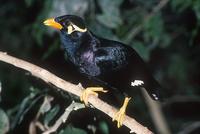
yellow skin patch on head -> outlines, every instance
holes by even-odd
[[[67,28],[67,33],[70,34],[75,31],[82,32],[86,32],[88,30],[85,28],[83,29],[79,27],[72,23],[70,23],[70,24]]]

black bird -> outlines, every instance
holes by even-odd
[[[136,52],[133,48],[122,43],[115,41],[106,39],[99,37],[94,34],[87,28],[85,23],[83,19],[77,16],[71,15],[65,15],[54,18],[47,19],[44,24],[60,30],[62,43],[65,49],[65,51],[71,64],[74,64],[76,68],[80,73],[93,80],[97,81],[99,87],[92,87],[86,88],[81,97],[81,99],[85,104],[89,103],[87,99],[89,94],[97,95],[96,91],[107,92],[103,88],[111,90],[117,90],[124,94],[126,94],[123,106],[121,107],[119,111],[113,119],[118,121],[117,127],[121,127],[126,108],[130,99],[129,97],[133,96],[129,93],[133,90],[139,88],[145,88],[149,95],[155,100],[160,100],[160,91],[161,87],[158,83],[153,77],[147,68],[145,63],[142,59]]]

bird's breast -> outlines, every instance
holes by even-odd
[[[78,59],[79,65],[79,71],[82,73],[92,76],[98,76],[101,72],[99,67],[98,67],[94,61],[94,56],[95,56],[93,52],[89,51],[88,51],[81,53],[81,55],[79,57],[79,61]]]
[[[89,63],[93,63],[94,61],[94,53],[90,51],[86,51],[88,52],[84,52],[81,56],[81,60],[82,60]]]

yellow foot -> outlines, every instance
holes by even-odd
[[[89,95],[93,95],[98,96],[98,93],[95,92],[102,92],[106,93],[107,91],[108,90],[103,90],[103,88],[101,87],[89,87],[85,89],[80,97],[80,100],[84,102],[86,106],[87,104],[88,106],[88,97]]]
[[[123,105],[120,109],[114,116],[112,120],[113,121],[117,120],[115,121],[117,121],[117,126],[118,128],[121,127],[123,122],[126,110],[128,103],[129,102],[131,98],[126,97],[124,101]]]

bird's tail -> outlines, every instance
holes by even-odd
[[[162,89],[163,88],[159,85],[161,84],[159,84],[155,81],[152,83],[144,86],[145,90],[148,92],[149,96],[151,96],[152,99],[158,101],[159,100],[163,100]]]

